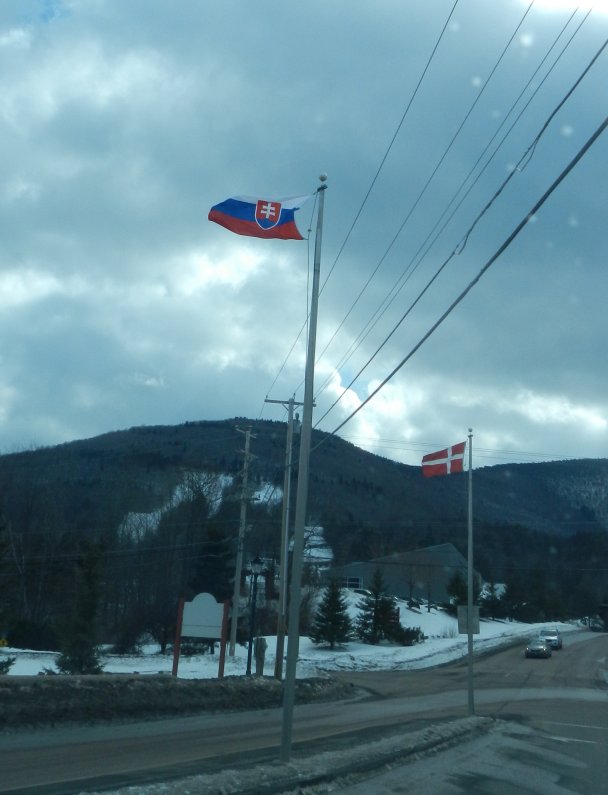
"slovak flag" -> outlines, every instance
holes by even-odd
[[[212,207],[208,216],[209,220],[214,222],[237,234],[262,238],[275,239],[292,239],[299,240],[303,239],[295,223],[295,213],[311,196],[267,199],[263,199],[243,196],[230,198]]]
[[[463,465],[465,452],[466,442],[462,442],[445,449],[425,455],[422,459],[422,474],[426,477],[441,476],[463,471]]]

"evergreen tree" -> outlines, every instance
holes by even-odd
[[[70,613],[62,628],[61,637],[61,653],[56,665],[62,673],[75,674],[97,674],[102,670],[97,639],[97,621],[100,596],[101,566],[101,554],[98,547],[90,547],[76,562],[74,574],[74,593]]]
[[[375,645],[384,639],[390,639],[394,638],[395,611],[392,599],[385,594],[385,588],[381,570],[377,568],[374,573],[370,593],[362,598],[360,605],[360,612],[355,627],[357,636],[364,642]]]
[[[487,585],[484,593],[480,598],[480,611],[482,615],[490,617],[493,620],[499,618],[504,618],[506,614],[505,604],[499,593],[497,584],[492,580]]]
[[[234,544],[232,536],[233,528],[220,522],[210,522],[204,530],[204,540],[200,546],[200,550],[195,567],[194,575],[190,583],[191,588],[195,594],[203,592],[212,594],[219,603],[231,598],[233,592],[234,572]]]
[[[457,615],[457,606],[466,606],[468,599],[468,589],[466,576],[461,571],[457,569],[449,581],[446,587],[447,592],[450,597],[450,603],[448,606],[448,613],[452,615]],[[473,588],[472,601],[473,605],[479,604],[480,584],[478,576],[474,574],[473,579]]]
[[[352,625],[347,609],[347,602],[336,579],[332,579],[326,589],[315,615],[310,634],[310,638],[315,644],[326,643],[333,650],[336,644],[342,644],[348,641],[352,635]]]

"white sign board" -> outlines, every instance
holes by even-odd
[[[221,639],[222,623],[224,607],[223,603],[218,603],[212,595],[207,593],[200,593],[192,601],[184,603],[183,617],[181,633],[181,637],[190,637],[216,639]]]
[[[468,634],[467,615],[468,611],[467,606],[457,606],[458,630],[459,634]],[[472,606],[472,634],[480,634],[479,615],[479,606]]]

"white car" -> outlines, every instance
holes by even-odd
[[[539,633],[539,639],[544,641],[553,649],[562,649],[562,639],[561,635],[557,629],[553,628],[543,628]]]

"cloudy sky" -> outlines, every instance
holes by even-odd
[[[0,212],[0,448],[3,452],[78,439],[133,426],[236,417],[285,419],[284,407],[264,400],[303,399],[306,317],[314,241],[279,241],[237,236],[206,219],[211,206],[235,194],[266,198],[315,193],[320,172],[327,172],[317,347],[315,423],[333,432],[407,356],[490,259],[601,125],[607,110],[608,48],[591,64],[608,36],[608,2],[563,2],[508,0],[310,0],[306,3],[180,0],[6,0],[0,4]],[[338,431],[358,446],[415,465],[423,453],[462,440],[473,427],[477,465],[571,457],[604,457],[608,448],[607,298],[608,139],[605,132],[595,142],[476,285],[372,400]],[[305,238],[314,224],[313,199],[295,216]]]

